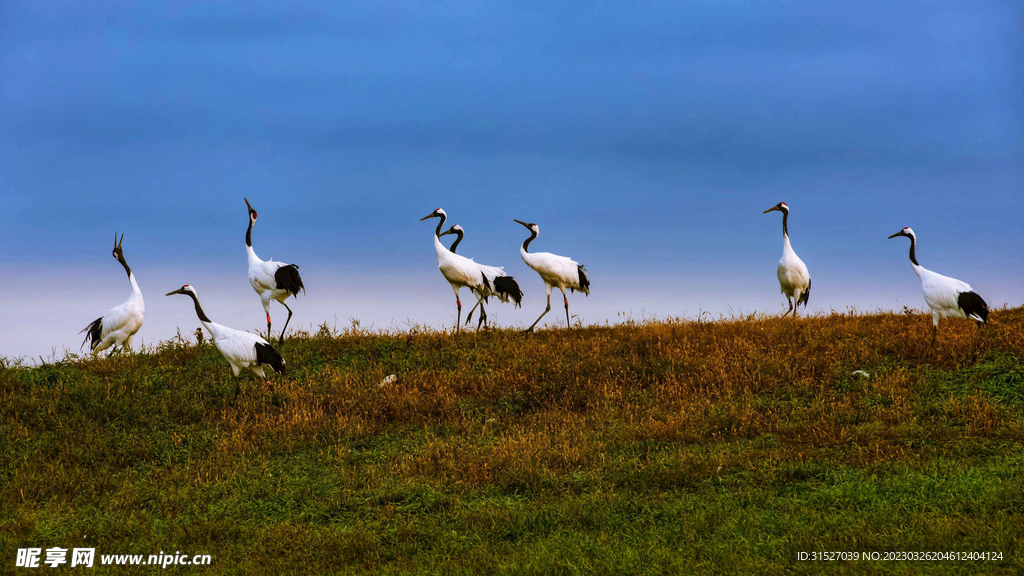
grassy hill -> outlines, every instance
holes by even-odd
[[[103,359],[0,369],[0,572],[13,571],[16,547],[96,547],[98,554],[207,553],[214,561],[202,573],[300,572],[317,573],[788,573],[792,572],[1019,573],[1024,567],[1024,308],[998,310],[980,333],[968,322],[943,323],[938,341],[930,348],[930,318],[916,314],[844,315],[798,319],[660,323],[545,331],[526,338],[504,330],[456,335],[424,331],[387,335],[329,330],[288,340],[282,348],[290,372],[269,387],[247,375],[237,396],[228,365],[210,345],[166,344],[158,350]],[[799,551],[921,551],[1003,552],[1000,562],[798,562]]]

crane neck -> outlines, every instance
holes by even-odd
[[[126,272],[130,279],[133,273],[132,272],[129,266],[121,253],[119,251],[115,254],[118,261],[122,266]]]
[[[437,225],[435,232],[435,238],[439,238],[443,226],[446,220],[446,214],[441,214],[439,217],[439,222]]]
[[[256,255],[254,250],[251,245],[247,245],[246,249],[249,265],[258,264],[263,261]]]
[[[910,260],[915,267],[921,267],[916,258],[915,247],[916,249],[916,238],[913,236],[910,237],[911,243],[909,251],[909,256]]]
[[[142,295],[141,291],[133,273],[129,272],[129,280],[131,287],[132,294],[130,298],[136,298],[141,299]]]
[[[436,228],[433,238],[435,248],[439,261],[445,254],[450,252],[442,243],[440,240],[440,233],[446,220],[446,215],[442,213],[439,217],[439,222]]]
[[[185,292],[194,300],[195,310],[200,321],[208,324],[212,322],[206,315],[201,306],[196,295],[191,292]]]
[[[252,228],[254,223],[252,218],[250,216],[248,226],[246,234],[246,245],[251,248],[252,244],[251,243],[251,234]]]
[[[531,230],[531,236],[524,241],[522,245],[522,252],[528,253],[528,249],[529,245],[532,241],[538,237],[538,231],[534,230]]]
[[[435,234],[433,238],[436,253],[439,261],[447,254],[451,254],[451,251],[443,245],[438,235]]]
[[[456,240],[454,241],[449,250],[454,254],[456,252],[458,244],[463,240],[464,232],[458,229],[455,233],[457,236]]]
[[[788,211],[783,209],[783,216],[782,225],[784,238],[788,239],[788,229],[787,225],[788,219]]]

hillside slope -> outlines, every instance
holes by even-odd
[[[392,335],[322,332],[284,342],[289,374],[274,378],[274,389],[247,375],[238,396],[226,362],[213,348],[168,344],[154,352],[0,370],[0,560],[9,569],[17,547],[97,547],[97,554],[207,553],[214,563],[201,573],[277,572],[470,573],[662,573],[669,571],[783,574],[793,570],[856,572],[871,569],[894,573],[1021,572],[1024,525],[1024,308],[996,311],[980,333],[968,322],[943,323],[935,347],[929,347],[929,319],[921,315],[836,315],[815,318],[642,324],[542,332],[526,338],[510,331],[451,334],[422,331]],[[796,561],[799,551],[939,551],[1002,552],[1003,561],[841,562],[825,566]]]

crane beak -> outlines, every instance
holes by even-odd
[[[454,233],[452,229],[449,229],[439,234],[439,237],[442,236],[448,235]]]
[[[891,239],[896,237],[899,236],[905,235],[902,230],[898,232],[889,236],[888,238]]]
[[[251,211],[252,209],[250,204],[246,197],[244,199],[248,209]]]
[[[179,289],[173,291],[166,294],[164,295],[167,296],[178,294],[184,294],[183,290],[179,288]]]
[[[772,211],[777,211],[779,210],[778,206],[774,206],[764,211],[763,214],[766,214]]]
[[[423,221],[430,218],[435,217],[435,215],[432,211],[432,213],[420,219],[420,221]]]
[[[513,219],[514,221],[524,226],[525,227],[529,228],[529,225],[526,223],[517,219]]]

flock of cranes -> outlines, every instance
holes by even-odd
[[[465,318],[468,325],[477,307],[480,311],[477,328],[487,326],[486,304],[491,297],[521,307],[523,293],[514,278],[505,273],[504,268],[480,264],[455,252],[466,234],[458,223],[442,233],[448,214],[438,208],[420,220],[439,218],[433,237],[439,270],[452,287],[457,306],[456,332],[462,327],[460,289],[466,287],[477,300]],[[212,322],[203,311],[195,288],[187,284],[165,295],[185,295],[190,297],[202,326],[208,331],[215,346],[228,362],[236,378],[246,368],[261,378],[266,378],[266,368],[283,374],[286,363],[278,351],[263,337]],[[907,226],[888,238],[904,236],[911,240],[909,256],[914,271],[920,279],[925,300],[933,315],[933,340],[936,336],[940,318],[961,318],[987,324],[988,306],[969,284],[922,268],[916,258],[916,234]],[[113,257],[125,268],[131,289],[129,298],[89,324],[82,332],[86,334],[85,341],[94,355],[111,347],[115,350],[129,348],[133,337],[143,325],[145,309],[142,293],[122,251],[123,233],[119,240],[116,233]],[[271,334],[270,301],[277,301],[287,309],[288,317],[279,339],[280,344],[293,313],[286,300],[305,290],[297,265],[259,259],[252,246],[251,235],[258,214],[245,198],[248,214],[248,226],[245,239],[248,262],[248,281],[260,298],[266,317],[268,338]],[[529,252],[530,245],[539,235],[538,224],[514,220],[531,232],[519,248],[523,261],[540,276],[546,288],[547,307],[525,332],[529,333],[550,310],[552,288],[558,288],[563,296],[567,325],[571,326],[566,290],[589,294],[590,283],[584,266],[567,257],[545,252]],[[782,211],[783,253],[776,270],[781,290],[789,302],[789,313],[796,315],[801,303],[806,308],[810,296],[811,280],[808,268],[792,248],[788,231],[789,207],[784,201],[763,212]],[[448,234],[457,236],[449,248],[440,239]]]
[[[503,302],[513,301],[517,307],[521,304],[522,292],[513,278],[505,273],[503,268],[479,264],[470,259],[455,253],[455,249],[462,239],[464,234],[460,226],[456,225],[442,233],[441,230],[447,218],[445,211],[439,208],[419,220],[439,218],[433,241],[438,261],[438,267],[451,286],[455,294],[458,311],[457,315],[456,330],[461,326],[461,314],[462,306],[459,294],[461,288],[465,287],[477,296],[477,302],[467,316],[466,323],[470,321],[474,310],[479,306],[481,309],[478,326],[486,323],[486,313],[484,305],[488,297],[494,296]],[[450,250],[441,243],[440,236],[456,233],[457,238]]]
[[[261,378],[266,378],[265,369],[269,368],[278,373],[284,373],[286,362],[267,340],[258,335],[214,323],[207,317],[200,304],[195,288],[187,284],[165,295],[183,294],[192,298],[196,313],[202,325],[210,334],[213,344],[229,363],[235,377],[239,376],[243,369],[248,369]],[[245,198],[248,214],[248,226],[245,239],[248,262],[248,281],[259,296],[266,315],[268,338],[271,334],[270,300],[276,300],[288,310],[288,317],[278,342],[283,343],[284,332],[293,313],[286,301],[289,296],[297,297],[304,287],[297,265],[274,261],[263,261],[256,255],[251,242],[252,229],[257,219],[257,213]],[[120,241],[115,233],[114,257],[122,264],[128,274],[132,292],[128,300],[94,321],[82,331],[87,333],[83,346],[88,343],[94,355],[112,346],[122,349],[130,346],[132,337],[143,325],[145,309],[142,294],[131,270],[124,258]]]
[[[493,296],[506,303],[512,301],[517,308],[521,303],[523,294],[514,278],[504,273],[504,268],[479,264],[469,258],[456,254],[456,250],[464,235],[463,229],[457,224],[441,233],[448,214],[443,209],[438,208],[420,220],[440,218],[434,234],[434,245],[438,260],[439,269],[454,291],[458,310],[457,315],[456,330],[460,330],[462,305],[459,295],[460,288],[466,287],[477,297],[477,302],[467,316],[466,323],[470,323],[474,309],[479,306],[481,310],[478,326],[486,324],[485,304],[488,298]],[[539,274],[545,285],[547,297],[547,305],[544,311],[525,332],[531,332],[544,315],[550,311],[550,297],[552,288],[557,287],[562,292],[566,314],[567,325],[571,325],[565,290],[579,291],[589,295],[589,281],[586,275],[585,267],[567,257],[555,255],[547,252],[532,253],[528,252],[529,244],[540,234],[537,224],[513,220],[530,230],[531,236],[524,241],[521,247],[521,257],[526,264]],[[440,237],[453,233],[458,236],[450,248],[445,248]]]

